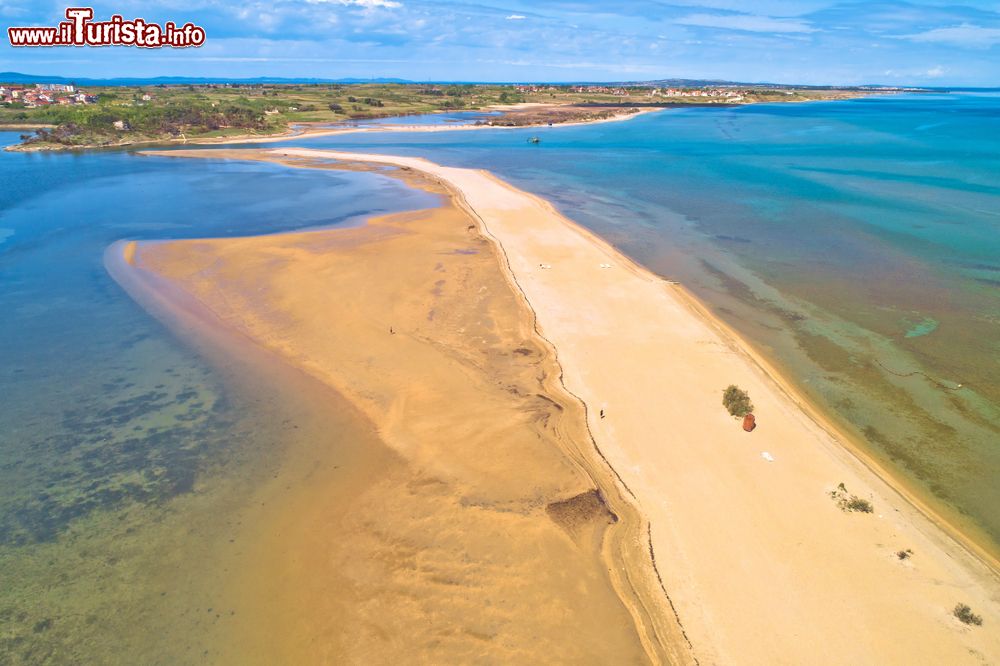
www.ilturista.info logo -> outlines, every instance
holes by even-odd
[[[173,22],[167,22],[162,26],[155,23],[148,23],[143,19],[124,20],[121,15],[114,15],[107,21],[93,22],[94,10],[88,7],[72,7],[65,10],[66,21],[61,21],[57,27],[11,27],[7,29],[10,44],[15,47],[82,46],[133,46],[145,48],[156,48],[167,47],[180,48],[201,46],[205,42],[206,34],[204,29],[189,22],[179,27]]]

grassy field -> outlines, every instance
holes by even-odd
[[[480,110],[491,106],[529,102],[559,105],[650,106],[685,104],[725,103],[724,97],[650,97],[650,88],[627,87],[628,96],[606,92],[578,92],[567,86],[548,86],[526,91],[513,86],[458,84],[451,85],[371,84],[249,85],[187,85],[128,87],[87,87],[86,93],[97,96],[97,103],[85,105],[52,105],[28,109],[18,105],[0,105],[0,126],[51,126],[32,134],[26,131],[25,140],[36,148],[87,147],[198,138],[279,133],[294,123],[335,123],[347,120],[462,110]],[[860,95],[860,91],[773,89],[742,90],[741,103],[825,99]],[[594,113],[580,112],[580,118],[592,117]],[[563,114],[561,121],[572,120],[572,115]]]

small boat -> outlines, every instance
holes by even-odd
[[[527,142],[533,144],[538,144],[542,141],[541,140],[538,136],[533,136],[529,138],[528,137]]]

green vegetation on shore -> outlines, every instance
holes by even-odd
[[[334,123],[350,120],[466,109],[480,109],[491,105],[522,102],[524,98],[511,87],[462,85],[430,86],[392,84],[324,85],[189,85],[87,88],[87,92],[98,97],[95,104],[66,106],[52,105],[29,108],[17,104],[0,106],[0,125],[44,125],[55,126],[26,137],[26,141],[40,147],[82,147],[185,139],[280,133],[295,123]]]
[[[709,97],[697,89],[684,89],[668,98],[648,86],[611,87],[527,86],[460,84],[371,84],[234,84],[87,87],[86,93],[97,97],[96,103],[81,105],[48,105],[29,108],[21,104],[0,105],[0,128],[38,127],[34,134],[24,134],[24,142],[32,149],[81,148],[247,135],[274,135],[297,123],[335,123],[350,120],[462,110],[484,110],[496,105],[527,103],[569,106],[644,107],[832,99],[871,93],[871,91],[832,90],[753,89],[739,91],[738,102],[724,96]],[[575,116],[564,114],[548,123],[595,119],[609,114],[580,109]],[[524,124],[525,119],[498,118],[497,124]]]

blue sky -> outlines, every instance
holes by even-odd
[[[66,4],[35,0],[0,0],[0,27],[4,28],[0,56],[0,70],[83,77],[182,75],[222,77],[282,76],[289,77],[397,77],[417,80],[532,81],[631,80],[680,77],[818,84],[886,83],[891,84],[1000,86],[1000,0],[901,1],[893,0],[722,0],[622,1],[558,0],[547,2],[496,0],[484,3],[441,0],[213,0],[191,3],[180,0],[123,0],[94,3],[96,19],[105,19],[114,13],[156,21],[194,22],[207,29],[208,42],[199,49],[72,48],[14,49],[7,44],[5,28],[12,25],[55,25],[62,17]]]

